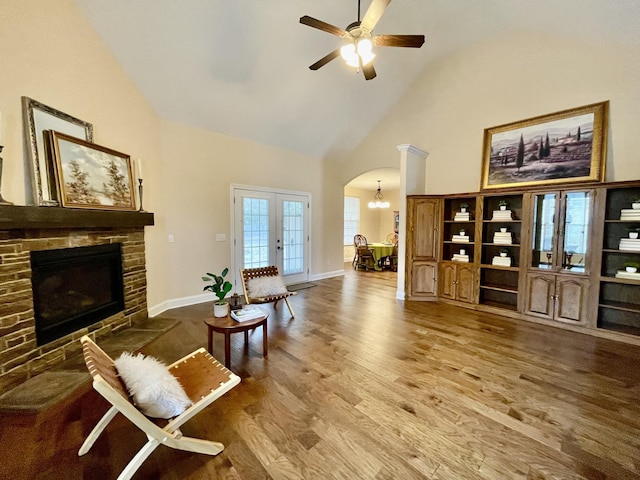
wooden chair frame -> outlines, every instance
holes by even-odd
[[[129,480],[146,459],[161,444],[172,448],[215,456],[225,448],[221,443],[183,436],[180,427],[207,406],[237,385],[241,381],[239,377],[224,367],[202,347],[174,363],[167,368],[178,378],[186,393],[193,403],[181,414],[169,420],[151,419],[143,414],[133,403],[123,383],[119,377],[112,359],[86,335],[81,338],[85,362],[93,380],[93,388],[113,405],[97,424],[85,440],[78,453],[79,457],[87,453],[112,419],[120,412],[147,435],[148,441],[131,460],[118,477],[118,480]]]
[[[291,317],[295,317],[294,311],[288,299],[291,296],[297,295],[297,292],[287,292],[280,294],[263,297],[250,297],[247,286],[250,280],[254,278],[274,276],[279,276],[279,272],[277,266],[267,266],[240,270],[243,290],[246,304],[255,304],[274,303],[274,309],[280,300],[284,300],[290,312]]]

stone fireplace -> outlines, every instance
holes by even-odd
[[[135,322],[147,318],[144,225],[153,225],[153,215],[149,213],[67,209],[55,207],[0,206],[0,395],[30,378],[59,364],[80,351],[79,337],[90,332],[97,340],[129,327]],[[101,303],[108,305],[102,315],[95,316],[92,308],[88,308],[90,318],[82,320],[79,327],[68,332],[63,329],[53,336],[42,336],[40,327],[36,336],[36,311],[33,294],[33,274],[31,257],[49,257],[51,252],[62,251],[74,258],[87,247],[98,247],[98,251],[112,250],[115,246],[121,257],[121,268],[116,270],[121,278],[122,302],[107,300]],[[96,282],[108,282],[104,265],[97,270]],[[70,288],[66,290],[85,297],[91,297],[90,292]],[[96,300],[83,298],[77,303],[86,304]],[[63,261],[64,266],[71,267],[73,262]],[[71,279],[79,272],[67,272]]]

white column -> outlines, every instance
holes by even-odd
[[[407,232],[406,231],[406,199],[407,195],[418,194],[424,194],[426,186],[426,159],[429,153],[409,144],[403,144],[396,147],[400,152],[400,183],[399,202],[400,206],[399,213],[399,231],[398,254],[397,285],[396,298],[404,301],[405,295],[405,265],[406,243]]]

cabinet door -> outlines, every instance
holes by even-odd
[[[464,302],[473,303],[475,298],[474,291],[474,282],[475,278],[473,265],[462,265],[457,265],[455,280],[456,294],[456,299]]]
[[[555,279],[555,275],[528,274],[527,279],[527,287],[525,313],[528,313],[545,317],[549,319],[553,319],[554,313]]]
[[[440,265],[438,282],[439,286],[439,295],[444,298],[455,299],[456,293],[455,285],[456,277],[456,265],[451,263],[441,263]]]
[[[558,276],[556,280],[555,314],[554,319],[574,323],[585,323],[587,319],[588,307],[589,280],[586,278],[582,278],[574,276]]]
[[[410,297],[420,297],[424,299],[436,299],[437,293],[436,289],[437,285],[436,279],[437,277],[437,264],[434,262],[413,262],[411,269],[411,286]]]
[[[412,240],[412,250],[410,253],[414,260],[431,261],[436,261],[438,256],[440,213],[440,199],[415,199],[413,207],[412,224],[410,225]]]

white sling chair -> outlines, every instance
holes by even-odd
[[[88,452],[99,436],[116,414],[120,412],[147,435],[148,441],[132,459],[119,476],[118,480],[129,480],[160,443],[172,448],[211,455],[216,455],[222,451],[224,447],[221,443],[182,436],[179,428],[196,414],[237,385],[240,381],[239,377],[227,369],[208,353],[205,349],[201,348],[172,364],[167,368],[179,381],[193,404],[181,414],[169,420],[153,420],[143,414],[132,402],[125,386],[119,377],[112,359],[86,335],[81,338],[85,362],[93,380],[93,388],[113,405],[97,424],[88,436],[78,452],[80,456]]]

